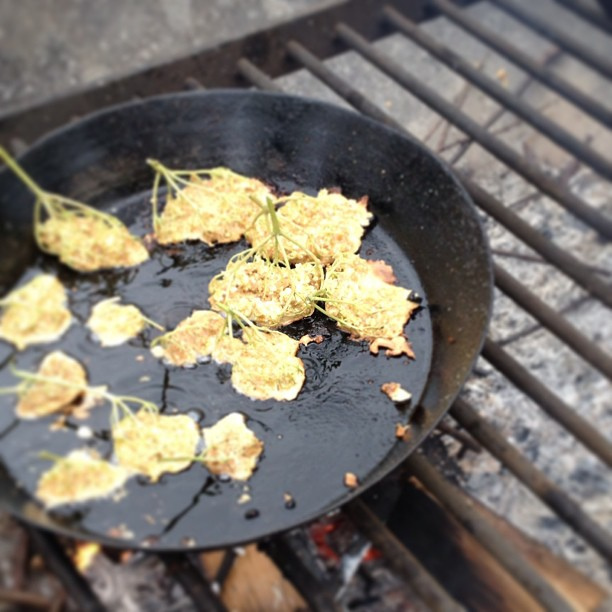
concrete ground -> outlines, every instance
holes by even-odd
[[[338,0],[21,0],[0,0],[0,112],[16,105],[48,98],[66,91],[71,88],[119,76],[149,65],[155,64],[250,33],[276,22],[338,2]]]

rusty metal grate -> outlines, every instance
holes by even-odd
[[[299,20],[106,85],[0,118],[0,139],[19,147],[52,127],[98,107],[137,97],[194,87],[249,86],[283,92],[283,76],[299,69],[321,82],[352,108],[403,132],[406,126],[338,71],[330,59],[346,51],[357,55],[369,71],[372,67],[436,113],[446,123],[464,134],[453,162],[462,157],[475,143],[537,191],[535,197],[547,196],[579,222],[585,240],[605,245],[612,236],[612,215],[567,186],[553,168],[544,168],[506,143],[492,128],[499,115],[509,112],[572,156],[575,166],[592,170],[602,182],[612,179],[612,159],[521,98],[524,87],[512,92],[419,25],[423,20],[441,15],[523,71],[530,79],[548,88],[595,121],[603,132],[612,127],[612,108],[558,72],[490,29],[465,8],[472,2],[389,2],[386,6],[366,0],[353,0]],[[415,546],[413,551],[399,531],[378,504],[381,487],[424,489],[532,599],[544,609],[565,610],[586,607],[536,561],[522,543],[477,504],[456,479],[448,478],[444,462],[436,462],[428,451],[414,455],[374,493],[349,505],[343,512],[362,535],[381,551],[386,565],[409,586],[427,608],[445,610],[479,607]],[[457,401],[438,433],[453,436],[464,447],[458,455],[482,448],[603,559],[612,560],[612,537],[582,504],[537,466],[535,461],[504,434],[495,419],[487,418],[485,408],[468,392]],[[464,175],[462,181],[484,216],[530,250],[523,258],[543,263],[569,280],[600,307],[612,308],[610,272],[572,252],[543,233],[476,178]],[[592,461],[612,466],[612,444],[603,432],[605,423],[593,422],[527,366],[493,335],[487,339],[481,356],[503,381],[533,403],[589,452]],[[557,337],[564,349],[576,353],[604,381],[612,379],[612,358],[593,333],[586,333],[499,263],[508,256],[499,250],[495,265],[495,285],[511,302],[509,311],[527,313],[538,327]],[[479,122],[411,71],[406,58],[392,56],[374,42],[383,37],[401,34],[502,107],[485,122]],[[314,610],[337,609],[336,595],[339,585],[321,573],[298,530],[261,544]],[[510,15],[556,47],[559,54],[576,58],[602,78],[612,79],[612,52],[603,55],[525,7],[526,3],[513,0],[488,0],[487,4]],[[80,609],[102,609],[95,596],[50,535],[30,529],[33,543],[56,573]],[[196,609],[221,610],[225,608],[191,555],[165,555],[162,560],[192,598]],[[612,22],[593,5],[576,0],[554,0],[580,28],[589,23],[605,35],[612,35]],[[602,605],[609,595],[593,584],[590,589],[593,604]],[[228,550],[224,569],[217,578],[221,582],[234,558]]]

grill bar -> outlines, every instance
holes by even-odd
[[[89,584],[75,568],[55,537],[45,531],[34,528],[24,523],[24,528],[26,529],[33,544],[44,560],[47,566],[60,581],[78,608],[84,612],[104,612],[105,608],[94,593]]]
[[[303,549],[292,545],[290,535],[280,535],[261,544],[262,548],[275,563],[284,575],[299,592],[308,604],[310,609],[316,612],[340,612],[340,608],[334,598],[332,589],[330,584],[322,581],[319,577],[315,576],[308,565],[304,563],[301,557],[304,553]]]
[[[612,561],[612,536],[583,512],[580,506],[536,468],[492,426],[484,419],[464,400],[458,398],[451,409],[451,414],[463,428],[467,431],[485,448],[517,477],[526,487],[588,542],[605,558]]]
[[[411,93],[471,137],[493,155],[531,183],[599,232],[603,237],[612,238],[612,219],[586,203],[576,195],[566,190],[553,178],[542,170],[535,167],[521,155],[487,130],[432,89],[408,72],[397,62],[375,48],[362,35],[342,22],[335,28],[344,43],[358,52]],[[612,173],[606,172],[607,177],[612,178]]]
[[[244,79],[255,84],[262,89],[273,92],[282,92],[281,88],[268,76],[247,58],[242,57],[238,60],[237,65],[238,71]]]
[[[612,285],[604,281],[586,264],[572,256],[565,250],[546,238],[526,222],[518,215],[509,209],[474,182],[464,178],[462,182],[476,203],[488,214],[512,233],[518,237],[546,260],[562,271],[575,282],[608,307],[612,307]]]
[[[583,0],[554,0],[559,4],[585,20],[602,31],[608,34],[612,33],[612,22],[602,11],[597,9]]]
[[[406,466],[418,479],[461,524],[480,542],[545,609],[560,612],[569,612],[572,608],[547,581],[543,579],[524,556],[508,541],[500,537],[496,529],[478,513],[472,507],[470,498],[462,491],[445,480],[427,460],[417,452],[407,459]]]
[[[384,7],[383,13],[390,23],[415,43],[491,97],[548,137],[552,141],[569,151],[578,159],[597,171],[601,171],[605,176],[612,176],[612,163],[606,158],[585,144],[558,124],[540,113],[532,106],[485,75],[456,53],[444,45],[438,42],[415,23],[405,17],[398,11],[391,7]]]
[[[563,317],[535,295],[498,264],[494,264],[495,283],[501,290],[535,318],[544,326],[552,332],[603,374],[612,380],[612,357],[584,335]]]
[[[191,599],[196,609],[202,612],[226,612],[227,609],[220,600],[213,592],[208,582],[204,577],[201,571],[190,555],[182,554],[167,553],[159,556],[166,566],[170,573],[184,589]]]
[[[560,269],[592,295],[608,306],[612,308],[612,287],[595,274],[592,269],[546,238],[471,180],[464,178],[463,183],[472,197],[479,206],[548,261]],[[332,71],[314,55],[296,41],[291,41],[286,47],[292,57],[298,61],[355,108],[368,116],[404,133],[408,133],[406,129]]]
[[[567,81],[553,70],[542,65],[525,53],[472,18],[448,0],[430,0],[443,14],[476,38],[510,60],[529,74],[572,102],[584,112],[608,126],[612,126],[612,111]]]
[[[404,131],[401,125],[374,104],[369,101],[368,98],[349,85],[340,77],[327,67],[313,54],[297,41],[293,40],[287,44],[287,49],[291,57],[300,63],[324,82],[335,91],[350,104],[357,109],[371,117],[397,130]]]
[[[357,499],[346,506],[344,510],[354,524],[372,543],[384,556],[386,561],[393,571],[410,585],[418,594],[429,609],[442,612],[456,612],[463,609],[439,584],[410,552],[391,532],[363,501]]]
[[[512,0],[489,0],[495,5],[523,23],[551,40],[584,62],[592,68],[608,78],[612,78],[612,63],[609,59],[595,53],[586,45],[579,42],[567,35],[549,22],[531,12],[524,9]]]
[[[608,465],[612,467],[612,444],[562,400],[547,387],[531,374],[517,361],[490,339],[486,339],[484,345],[482,356],[540,406],[545,412],[569,431],[587,448]]]

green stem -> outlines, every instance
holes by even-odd
[[[151,319],[143,315],[142,314],[142,319],[149,325],[159,331],[164,332],[166,331],[165,328]]]
[[[3,147],[0,147],[0,158],[15,174],[38,198],[43,199],[46,194],[38,185],[25,171]]]
[[[154,229],[157,231],[159,223],[158,197],[159,183],[160,183],[161,175],[159,172],[156,172],[153,186],[152,199],[151,197],[152,211]]]
[[[51,461],[56,463],[60,461],[63,461],[65,458],[55,453],[53,453],[49,451],[40,451],[37,456],[41,459]]]

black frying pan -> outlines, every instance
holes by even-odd
[[[415,361],[370,356],[365,345],[353,342],[318,315],[286,329],[297,338],[306,331],[324,334],[326,341],[302,349],[308,380],[298,400],[289,403],[255,402],[232,391],[228,370],[209,363],[192,370],[165,367],[147,352],[152,332],[118,349],[101,349],[91,340],[83,326],[93,302],[114,294],[140,306],[149,317],[171,328],[196,308],[206,308],[208,281],[242,245],[211,248],[198,244],[153,251],[151,261],[134,270],[77,275],[35,249],[31,237],[32,196],[7,172],[0,174],[1,269],[4,292],[41,269],[57,274],[70,290],[70,305],[78,322],[56,344],[31,348],[17,355],[6,343],[0,346],[4,365],[13,357],[20,368],[34,370],[46,352],[59,347],[86,363],[91,384],[108,384],[115,393],[138,395],[156,402],[163,410],[189,412],[207,426],[233,410],[245,412],[251,427],[265,443],[265,454],[248,485],[249,503],[238,504],[245,485],[213,478],[200,464],[181,474],[164,476],[158,485],[132,478],[121,501],[108,500],[45,512],[31,497],[38,477],[49,465],[37,456],[41,449],[62,454],[87,444],[72,429],[50,432],[52,418],[19,423],[13,416],[14,398],[0,397],[1,502],[8,511],[38,525],[76,537],[100,540],[110,544],[166,550],[188,547],[220,547],[251,540],[310,520],[358,495],[406,458],[421,442],[452,403],[478,354],[489,315],[491,296],[491,267],[483,230],[466,193],[445,166],[414,141],[363,117],[317,102],[285,96],[246,92],[214,92],[171,95],[112,108],[74,123],[39,142],[20,161],[43,187],[118,213],[141,236],[150,231],[149,193],[152,177],[144,159],[154,157],[171,167],[202,168],[222,165],[265,180],[281,191],[338,186],[350,198],[368,194],[376,222],[366,235],[361,253],[370,259],[384,259],[393,265],[400,283],[423,295],[423,307],[406,328],[417,356]],[[98,434],[91,444],[108,457],[108,407],[99,407],[86,423]],[[413,404],[400,410],[380,391],[381,383],[396,380],[413,393]],[[412,434],[408,442],[395,439],[395,425],[413,419]],[[342,482],[349,470],[359,477],[360,487],[349,491]],[[7,366],[0,371],[0,385],[13,384]],[[285,492],[293,497],[295,504],[285,504]]]

